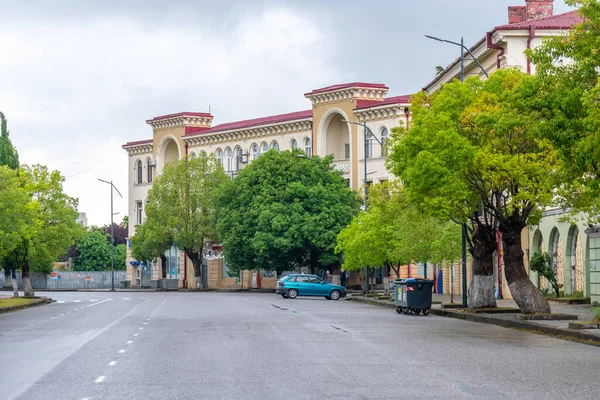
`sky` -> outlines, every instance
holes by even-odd
[[[0,109],[7,117],[11,138],[24,164],[43,164],[60,171],[66,178],[64,189],[70,195],[79,199],[79,211],[86,213],[90,224],[101,225],[110,223],[110,187],[96,179],[112,180],[125,198],[115,197],[115,220],[120,221],[127,212],[128,155],[121,147],[125,142],[152,138],[152,128],[144,122],[155,116],[185,111],[212,111],[215,124],[307,109],[312,105],[302,94],[320,87],[352,81],[383,83],[390,87],[389,96],[417,92],[434,77],[436,65],[446,66],[459,55],[460,48],[426,39],[425,34],[459,41],[462,35],[471,46],[495,26],[507,23],[507,6],[525,4],[523,0],[225,0],[215,1],[193,0],[0,0]],[[555,14],[569,11],[563,0],[554,0]]]

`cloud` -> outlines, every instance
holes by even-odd
[[[67,175],[65,190],[80,200],[80,211],[86,212],[91,224],[106,224],[111,216],[108,189],[95,178],[112,179],[126,197],[128,175],[126,154],[120,146],[127,141],[151,138],[151,129],[143,121],[157,115],[181,111],[205,111],[211,103],[216,123],[309,108],[311,104],[301,96],[314,82],[327,83],[343,78],[343,74],[328,56],[335,42],[326,39],[324,31],[303,15],[286,8],[264,9],[255,15],[244,14],[224,22],[220,27],[203,24],[176,24],[174,16],[156,25],[125,16],[87,20],[83,23],[63,19],[58,26],[51,20],[37,19],[34,24],[5,24],[0,26],[3,62],[0,66],[0,106],[7,115],[13,141],[20,152],[22,163],[42,163]],[[119,221],[127,211],[127,200],[116,199],[115,212],[120,212]]]

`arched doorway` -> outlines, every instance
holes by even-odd
[[[552,267],[556,276],[557,282],[560,285],[564,285],[564,256],[563,252],[562,243],[558,229],[556,227],[551,231],[550,238],[550,244],[549,251],[551,259]]]
[[[324,114],[319,125],[317,136],[316,151],[319,156],[324,157],[328,155],[333,155],[335,167],[343,173],[346,179],[351,179],[351,163],[352,151],[351,132],[349,124],[344,121],[349,119],[342,110],[336,109],[330,109]]]
[[[543,236],[540,230],[538,228],[534,234],[531,248],[532,252],[531,255],[538,251],[544,252],[544,247]],[[537,286],[541,289],[547,287],[545,280],[537,273],[534,273],[534,280],[537,275]]]
[[[165,165],[169,163],[180,159],[180,154],[181,154],[179,146],[175,138],[169,135],[164,137],[161,141],[159,145],[158,154],[158,173],[161,173]]]
[[[583,253],[583,249],[581,237],[578,227],[573,224],[569,230],[567,245],[567,259],[570,265],[571,286],[570,284],[571,294],[574,294],[578,291],[584,291],[584,274]]]

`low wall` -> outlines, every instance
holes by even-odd
[[[79,271],[58,271],[58,280],[51,279],[50,276],[42,273],[34,272],[30,273],[30,279],[33,289],[46,289],[50,290],[55,289],[108,289],[112,287],[111,271],[93,271],[89,272]],[[120,282],[126,280],[126,271],[115,271],[114,276],[115,288],[120,288]],[[17,271],[17,282],[19,289],[23,289],[23,285],[21,277],[21,271]],[[0,273],[0,287],[4,287],[4,272]],[[89,277],[89,282],[85,279]]]

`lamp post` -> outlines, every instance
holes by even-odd
[[[112,182],[106,181],[98,178],[98,180],[104,183],[111,185],[111,250],[112,254],[111,255],[111,272],[112,276],[111,285],[111,291],[115,291],[114,282],[114,229],[113,216],[116,215],[113,211],[113,199],[114,195],[113,193],[113,189],[117,191],[121,198],[123,198],[123,196]]]
[[[426,38],[455,45],[461,47],[461,54],[460,61],[461,65],[460,72],[460,81],[464,82],[465,77],[464,66],[464,55],[465,49],[477,64],[486,77],[490,77],[487,72],[478,60],[472,53],[469,48],[464,45],[464,40],[463,36],[460,43],[428,35],[425,35]],[[466,265],[467,261],[466,248],[466,242],[467,228],[466,223],[462,223],[462,228],[462,298],[463,308],[468,308],[467,292]]]
[[[364,173],[365,199],[364,210],[367,211],[368,196],[368,192],[367,175],[368,177],[367,168],[367,150],[368,142],[367,137],[367,132],[383,147],[383,143],[374,135],[370,128],[367,127],[366,122],[362,123],[363,124],[346,120],[342,120],[342,122],[359,126],[363,127],[364,139],[364,147],[365,151],[364,158]],[[365,283],[366,281],[365,290],[365,295],[368,295],[369,291],[368,278],[368,267],[365,267]]]

